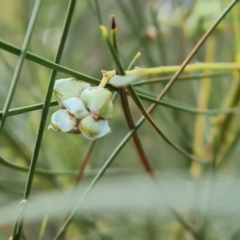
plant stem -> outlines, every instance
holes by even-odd
[[[30,165],[28,177],[24,194],[23,199],[28,200],[28,199],[30,195],[34,176],[37,161],[43,136],[44,131],[48,113],[48,111],[51,99],[57,72],[56,71],[52,71],[50,78],[47,92],[45,98],[44,105],[43,103],[42,115],[37,136],[33,153]],[[76,0],[70,0],[67,15],[64,26],[62,35],[56,56],[54,62],[59,63],[62,56],[63,51],[68,34],[76,2]],[[20,240],[23,224],[23,216],[22,214],[20,222],[18,226],[18,229],[13,237],[13,240]]]
[[[235,141],[236,141],[239,130],[239,128],[235,127],[235,123],[238,119],[239,113],[235,116],[228,116],[220,115],[216,117],[212,120],[217,127],[218,127],[217,132],[217,136],[219,143],[218,142],[219,151],[218,149],[217,163],[220,163],[231,148]],[[238,106],[239,102],[240,86],[240,71],[235,71],[232,73],[233,79],[232,84],[226,99],[222,107],[224,109],[232,107]],[[235,61],[240,64],[240,42],[239,9],[235,8],[232,13],[232,17],[234,33],[235,51]]]
[[[90,146],[89,146],[84,158],[83,159],[83,160],[79,169],[78,174],[76,180],[76,187],[79,184],[84,174],[84,172],[88,163],[92,152],[95,145],[96,141],[92,141],[90,144]]]
[[[39,235],[38,240],[43,240],[44,239],[44,235],[45,233],[48,220],[48,215],[46,215],[43,220],[42,223],[42,224]]]
[[[54,62],[48,60],[30,52],[27,52],[25,58],[48,68],[62,73],[66,74],[70,76],[75,77],[82,80],[92,84],[97,85],[99,84],[100,80],[95,78],[78,72],[63,66]],[[11,53],[16,55],[20,55],[21,53],[21,49],[6,42],[2,40],[0,40],[0,48],[5,50]]]
[[[195,155],[203,159],[206,155],[205,138],[205,130],[206,120],[205,116],[199,115],[196,116],[194,131],[194,141],[193,148]],[[201,86],[200,91],[198,103],[198,107],[199,111],[207,109],[210,95],[211,85],[211,79],[207,78],[203,78],[201,82]],[[212,62],[214,61],[215,51],[215,40],[214,36],[210,36],[207,42],[206,43],[205,56],[206,54],[206,62]],[[193,176],[197,178],[201,176],[203,169],[204,168],[197,163],[193,162],[192,162],[190,171],[192,175]],[[206,74],[210,74],[209,70],[204,72]]]
[[[9,110],[7,114],[7,116],[11,116],[18,115],[24,113],[33,111],[42,109],[43,105],[43,103],[37,103],[39,104],[35,104],[27,106],[16,108],[9,109]],[[50,106],[57,106],[58,104],[58,102],[56,101],[51,101],[50,104]],[[0,111],[0,120],[1,118],[3,113],[4,112]]]
[[[180,65],[170,66],[163,66],[151,68],[137,68],[133,70],[129,71],[126,71],[126,75],[141,74],[139,75],[146,76],[150,76],[169,73],[179,72],[178,74],[181,74],[182,72],[191,73],[189,72],[205,71],[209,70],[210,71],[216,71],[216,70],[220,71],[229,70],[233,71],[238,70],[240,69],[240,63],[234,63],[236,62],[231,63],[227,62],[225,63],[199,63],[189,64],[182,69],[180,73],[179,71],[180,67],[182,68],[183,65],[179,66]]]
[[[22,68],[26,55],[27,50],[33,31],[38,14],[40,8],[41,2],[41,0],[36,0],[35,3],[32,13],[31,17],[24,40],[23,44],[18,61],[14,73],[8,93],[4,106],[2,113],[0,129],[0,134],[1,134],[7,115],[8,111],[10,107],[17,84]]]
[[[155,179],[155,173],[153,168],[145,152],[138,134],[138,132],[134,133],[132,137],[134,145],[140,160],[145,170]],[[127,96],[126,89],[125,87],[120,87],[118,92],[119,92],[121,103],[125,118],[127,124],[129,129],[130,130],[134,128],[134,123],[131,112]],[[111,40],[112,47],[119,62],[121,66],[120,67],[119,72],[120,70],[120,75],[125,75],[125,70],[124,72],[123,67],[120,62],[119,55],[118,47],[117,38],[116,34],[117,32],[116,24],[114,16],[112,16]],[[136,55],[131,62],[128,70],[131,68],[134,63],[141,55],[141,51],[136,54]]]
[[[99,1],[98,0],[94,0],[95,2],[96,11],[98,19],[99,25],[103,24],[102,23],[102,18],[100,9],[99,5]]]
[[[186,74],[179,77],[178,80],[200,80],[203,78],[209,78],[213,79],[215,78],[220,79],[218,78],[224,76],[228,76],[232,73],[228,71],[220,71],[222,72],[218,72],[209,74],[203,74],[205,73],[199,74]],[[152,84],[159,83],[163,82],[168,81],[170,80],[170,76],[165,76],[167,77],[157,77],[149,79],[139,81],[135,82],[132,83],[133,86],[136,87],[147,84]]]
[[[146,100],[152,103],[156,103],[156,104],[171,108],[178,110],[179,110],[194,114],[209,115],[229,114],[235,114],[239,112],[239,108],[238,107],[226,109],[201,109],[203,110],[196,108],[192,107],[184,106],[184,104],[179,104],[172,102],[168,100],[158,100],[151,96],[142,92],[138,91],[136,91],[137,95],[142,99]]]

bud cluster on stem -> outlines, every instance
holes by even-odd
[[[57,110],[51,117],[51,123],[47,129],[52,129],[55,131],[59,131],[67,133],[73,133],[78,134],[82,133],[87,139],[92,140],[103,137],[110,132],[110,128],[108,124],[108,118],[112,117],[113,111],[113,105],[111,100],[112,94],[109,90],[104,88],[100,86],[92,87],[89,84],[73,78],[62,79],[56,80],[54,88],[54,93],[61,109]]]

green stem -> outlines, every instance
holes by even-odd
[[[218,126],[217,134],[219,145],[218,153],[217,162],[220,163],[228,152],[232,147],[231,145],[233,145],[239,130],[232,128],[234,125],[234,121],[236,121],[237,116],[226,116],[220,115],[214,119]],[[240,86],[240,71],[233,72],[233,79],[232,84],[224,103],[222,107],[224,109],[232,107],[238,106],[239,102]],[[239,26],[240,28],[239,21],[239,8],[234,8],[232,14],[233,28],[234,32],[235,54],[235,61],[240,64],[240,33]]]
[[[131,70],[134,66],[138,60],[141,56],[142,54],[142,50],[138,51],[137,53],[132,60],[129,65],[127,69],[127,70]]]
[[[46,215],[43,220],[40,231],[39,235],[38,240],[43,240],[44,239],[45,231],[46,233],[46,228],[48,220],[48,215]]]
[[[41,119],[37,136],[33,153],[30,165],[29,173],[23,198],[24,199],[28,200],[29,196],[30,196],[32,184],[34,176],[36,165],[38,158],[39,153],[42,140],[46,122],[50,103],[54,86],[56,76],[57,72],[56,71],[52,71],[50,76],[48,88],[43,106]],[[69,4],[67,15],[65,22],[61,39],[56,56],[54,62],[59,63],[62,56],[63,51],[70,27],[71,22],[73,15],[74,10],[75,8],[76,0],[71,0]],[[23,217],[19,225],[18,230],[14,236],[13,237],[14,240],[20,240],[23,224]]]
[[[197,115],[195,119],[194,129],[193,150],[195,155],[199,157],[204,157],[207,155],[206,146],[209,142],[208,141],[206,145],[206,140],[205,132],[207,124],[207,119],[202,115]],[[201,80],[200,84],[200,88],[198,100],[198,109],[200,110],[204,110],[208,108],[209,101],[211,90],[211,79],[209,78],[205,78]],[[211,35],[206,43],[205,52],[205,61],[208,62],[214,62],[215,53],[216,47],[215,37]],[[192,162],[191,167],[190,166],[190,171],[193,177],[198,178],[202,175],[203,170],[204,170],[202,166],[197,163]],[[205,73],[209,73],[209,71],[205,71]]]
[[[35,171],[35,173],[42,175],[49,176],[59,175],[60,176],[75,176],[77,175],[77,171],[55,171],[44,169],[36,168]],[[0,162],[1,164],[10,168],[18,170],[23,172],[27,172],[29,171],[29,167],[21,166],[12,162],[11,162],[8,160],[7,160],[1,156],[0,157]]]
[[[155,178],[155,172],[145,152],[138,134],[137,132],[132,136],[133,142],[140,160],[146,171],[147,172],[154,178]],[[124,114],[129,130],[130,130],[134,128],[134,123],[131,112],[127,96],[126,89],[125,87],[120,87],[119,89],[119,93],[122,107]],[[112,44],[111,48],[112,47],[117,57],[119,62],[120,62],[118,48],[118,46],[116,34],[117,28],[116,30],[116,25],[114,16],[112,16],[112,26],[111,30]],[[133,59],[129,66],[130,70],[132,66],[137,59],[141,56],[141,51],[140,53],[139,51]],[[122,69],[119,71],[122,71],[123,67],[120,63]],[[125,75],[125,71],[124,74],[122,75]]]
[[[84,175],[84,172],[89,161],[91,154],[93,151],[94,147],[96,143],[96,141],[92,141],[89,146],[84,157],[78,172],[78,174],[76,178],[76,186],[78,186],[81,180]]]
[[[203,78],[210,78],[215,79],[213,78],[220,79],[219,77],[226,76],[232,75],[231,74],[231,72],[227,71],[222,72],[222,71],[220,72],[213,73],[209,74],[206,74],[204,73],[200,75],[201,74],[190,74],[192,75],[187,74],[183,75],[178,78],[178,80],[200,80]],[[165,82],[170,80],[170,76],[165,76],[167,77],[159,77],[143,80],[135,82],[132,83],[133,86],[136,87],[147,84],[153,84],[158,83]]]
[[[40,103],[36,104],[23,107],[16,108],[10,109],[9,110],[7,116],[12,116],[28,112],[42,109],[43,105],[43,103]],[[58,104],[58,102],[56,101],[52,101],[51,103],[50,101],[50,106],[57,106]],[[2,111],[0,111],[0,120],[2,116]]]
[[[129,71],[126,71],[126,75],[130,75],[139,74],[143,76],[150,76],[169,73],[180,72],[177,74],[181,74],[183,72],[187,73],[201,71],[208,71],[206,70],[213,71],[219,71],[228,70],[232,71],[239,70],[240,68],[240,63],[232,62],[233,63],[227,62],[225,63],[199,63],[189,64],[182,69],[183,65],[179,66],[180,65],[170,66],[163,66],[151,68],[137,68],[133,70]],[[179,70],[181,67],[181,71]]]
[[[170,101],[162,100],[158,100],[151,96],[141,92],[137,91],[136,92],[139,97],[152,103],[156,103],[156,104],[171,108],[172,108],[190,113],[197,114],[211,115],[226,114],[234,114],[238,112],[239,111],[238,107],[226,109],[210,109],[200,110],[197,108],[190,107],[184,106],[180,104],[173,103]]]
[[[234,32],[234,36],[235,44],[236,54],[235,56],[236,62],[240,63],[240,36],[239,15],[239,8],[235,8],[233,11],[232,17],[233,21]]]
[[[71,69],[65,67],[61,65],[48,60],[41,57],[30,52],[27,52],[25,58],[48,68],[54,70],[68,75],[87,82],[92,84],[97,85],[99,84],[100,80],[84,74],[78,72]],[[5,50],[11,53],[16,55],[20,55],[21,53],[21,49],[6,42],[2,40],[0,40],[0,48]]]
[[[35,173],[40,175],[47,176],[64,176],[75,177],[78,175],[78,171],[72,170],[67,171],[55,170],[50,170],[46,169],[36,168],[35,171]],[[29,167],[22,166],[9,161],[10,160],[7,160],[1,156],[0,157],[0,163],[3,165],[12,169],[14,169],[18,170],[22,172],[27,172],[29,171]],[[99,170],[90,170],[86,172],[83,173],[87,176],[95,176],[98,171]],[[110,171],[112,174],[120,172],[119,171],[119,169],[111,169]]]
[[[33,31],[38,14],[40,8],[41,0],[36,0],[29,24],[27,30],[26,35],[24,39],[23,45],[21,51],[14,73],[8,93],[4,106],[2,114],[0,129],[0,134],[1,134],[7,115],[7,113],[11,104],[13,97],[22,68],[26,55],[27,50]]]
[[[98,19],[99,24],[101,25],[102,23],[102,18],[100,9],[98,0],[95,0],[96,11]]]

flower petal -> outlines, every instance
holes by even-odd
[[[52,129],[56,131],[60,131],[70,133],[80,133],[79,129],[78,128],[78,120],[73,116],[69,114],[69,112],[65,109],[60,109],[53,114],[51,118],[51,125],[49,125],[48,129]]]
[[[62,101],[72,97],[79,97],[82,91],[90,86],[89,84],[79,80],[72,78],[68,78],[64,79],[60,79],[55,81],[54,92],[58,102],[59,102],[59,105],[62,106]]]
[[[96,114],[103,118],[108,118],[112,116],[113,112],[113,106],[111,101],[112,93],[108,90],[104,88],[98,86],[96,87],[91,87],[87,88],[81,93],[80,97],[82,101],[83,101],[85,105],[90,111],[91,112]]]
[[[76,117],[76,118],[81,119],[87,115],[89,114],[89,113],[86,108],[84,104],[81,99],[80,99],[76,97],[72,97],[72,98],[67,99],[62,102],[62,103],[67,110]]]
[[[127,86],[128,85],[134,82],[141,80],[143,77],[139,74],[135,74],[133,75],[125,76],[117,75],[112,77],[109,83],[114,86],[117,87]],[[141,71],[140,69],[139,71]]]
[[[108,121],[107,120],[99,119],[101,120],[96,120],[90,115],[88,115],[80,122],[79,127],[83,135],[90,140],[94,140],[100,138],[104,136],[110,132],[110,129],[108,125]]]

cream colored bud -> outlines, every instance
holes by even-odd
[[[64,106],[62,105],[62,101],[72,97],[80,97],[80,95],[82,91],[90,86],[89,84],[79,80],[72,78],[67,78],[65,79],[60,79],[55,81],[54,92],[58,102],[60,106]]]
[[[110,129],[108,125],[108,121],[104,119],[95,120],[92,115],[88,115],[80,122],[79,127],[83,135],[90,140],[94,140],[100,138],[104,136],[110,132]]]
[[[60,109],[53,114],[51,118],[51,123],[48,127],[48,129],[53,129],[54,131],[58,131],[70,133],[74,133],[79,134],[80,132],[78,128],[78,122],[77,118],[72,115],[65,109]]]
[[[113,106],[111,101],[112,93],[108,90],[104,88],[98,86],[96,87],[90,87],[86,89],[81,93],[80,97],[81,99],[84,103],[87,108],[90,112],[94,113],[103,118],[108,118],[112,116],[113,112]]]
[[[72,97],[72,98],[67,99],[62,102],[62,103],[67,110],[76,117],[76,118],[81,119],[87,115],[89,114],[89,113],[86,108],[84,104],[81,99],[80,99],[76,97]]]
[[[152,41],[156,39],[157,37],[157,32],[156,27],[152,24],[150,25],[148,25],[145,32],[145,35],[147,39]]]

